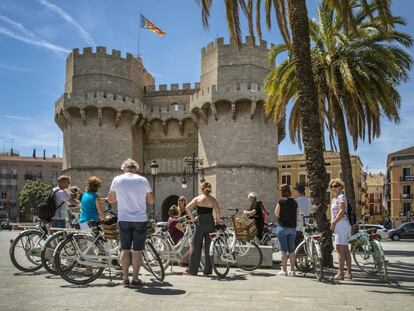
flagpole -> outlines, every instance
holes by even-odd
[[[139,57],[140,53],[139,54],[140,50],[140,36],[142,21],[142,16],[140,12],[139,22],[139,26],[138,39],[138,44],[137,57]]]

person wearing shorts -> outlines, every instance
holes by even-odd
[[[338,256],[339,266],[339,272],[331,279],[335,280],[352,279],[351,268],[351,258],[348,244],[351,236],[351,227],[346,210],[347,202],[346,197],[343,192],[344,184],[339,178],[332,179],[329,184],[333,197],[331,201],[331,229],[335,237],[335,245]],[[344,263],[346,260],[347,272],[344,275]]]
[[[291,190],[289,184],[282,184],[279,188],[282,197],[277,204],[275,211],[275,215],[278,221],[277,234],[282,257],[281,270],[277,275],[291,276],[295,276],[295,245],[296,229],[298,214],[298,204],[291,196]],[[290,273],[287,272],[287,263],[288,257],[290,260]]]
[[[147,179],[137,174],[139,166],[137,162],[131,159],[127,159],[123,163],[121,167],[124,173],[114,178],[107,199],[110,204],[117,202],[118,208],[118,221],[120,237],[121,251],[121,255],[120,259],[123,272],[123,285],[141,286],[143,283],[138,277],[142,259],[142,251],[144,250],[147,231],[147,213],[146,204],[154,204],[154,199],[151,188]],[[128,274],[131,263],[132,256],[133,277],[130,283]]]

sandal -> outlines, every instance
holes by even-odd
[[[337,273],[336,275],[330,278],[330,280],[334,281],[343,280],[344,280],[344,276],[341,274]]]
[[[344,278],[346,280],[352,280],[352,274],[350,273],[345,273]]]
[[[127,280],[123,280],[122,285],[126,286],[124,287],[129,287],[130,286],[130,282],[129,279],[125,279]]]

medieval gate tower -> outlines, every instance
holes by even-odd
[[[213,193],[219,201],[223,214],[227,214],[227,208],[247,206],[247,193],[256,191],[268,209],[273,209],[276,202],[277,168],[277,156],[278,144],[284,136],[284,127],[275,125],[272,118],[265,115],[262,105],[265,99],[262,80],[270,70],[267,55],[268,50],[267,43],[261,40],[257,46],[247,37],[242,49],[232,44],[225,44],[222,37],[202,48],[201,81],[193,86],[189,83],[177,84],[155,86],[154,79],[144,66],[141,59],[128,54],[124,58],[116,49],[109,54],[104,47],[84,48],[82,52],[75,48],[67,58],[65,92],[55,105],[55,121],[64,133],[64,173],[71,176],[73,184],[83,187],[87,178],[93,174],[104,180],[100,194],[106,197],[112,178],[120,173],[120,164],[127,158],[134,158],[140,165],[141,171],[153,184],[153,178],[150,174],[149,163],[155,160],[160,164],[159,173],[155,179],[155,215],[157,219],[165,219],[170,205],[176,204],[177,196],[184,194],[189,200],[193,195],[191,187],[183,189],[181,181],[185,167],[183,158],[194,153],[203,158],[205,177],[213,186]],[[199,180],[198,175],[185,177],[191,185],[193,177]]]

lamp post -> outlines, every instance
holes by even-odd
[[[151,173],[151,174],[153,177],[153,185],[152,189],[154,197],[155,197],[155,178],[158,173],[159,167],[159,165],[154,159],[150,165]],[[155,216],[155,203],[154,201],[152,214],[153,220]]]
[[[198,174],[199,169],[202,173],[202,183],[204,180],[204,171],[202,167],[203,163],[203,161],[202,157],[196,157],[196,153],[193,153],[192,156],[186,157],[183,159],[192,175],[192,197],[194,198],[195,194],[196,180],[196,175],[199,175]],[[185,175],[182,180],[182,185],[183,189],[187,188],[186,183]],[[183,172],[186,173],[186,170]]]

